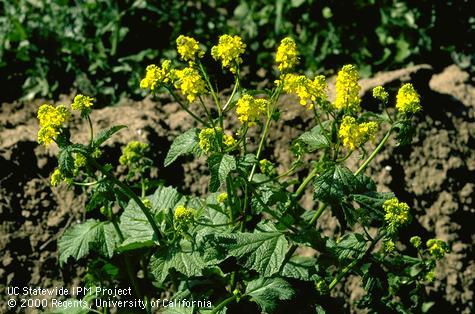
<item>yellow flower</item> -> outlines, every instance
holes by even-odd
[[[389,94],[388,93],[384,88],[383,86],[378,86],[374,88],[373,87],[372,93],[373,97],[377,99],[383,101],[381,102],[386,103],[388,99]]]
[[[137,141],[130,141],[122,151],[122,154],[119,159],[119,163],[122,165],[131,166],[135,163],[136,163],[145,155],[149,148],[149,144]]]
[[[191,208],[186,208],[184,205],[180,205],[176,207],[174,214],[174,219],[177,224],[186,225],[192,222],[194,218],[194,210]]]
[[[187,61],[194,62],[196,57],[202,58],[204,54],[204,50],[200,49],[198,41],[193,38],[182,35],[181,35],[176,39],[177,49],[177,50],[179,54],[184,61]]]
[[[422,109],[420,105],[420,97],[414,88],[412,84],[406,82],[399,90],[397,94],[396,101],[396,107],[398,111],[405,114],[410,113],[417,113]]]
[[[262,159],[259,161],[259,165],[261,173],[268,175],[270,175],[274,174],[275,170],[275,166],[273,163],[266,159]]]
[[[74,157],[74,165],[76,169],[84,168],[83,167],[87,165],[87,160],[85,156],[83,154],[79,153],[76,153]]]
[[[224,203],[228,198],[228,194],[224,192],[218,195],[216,200],[217,200],[218,203]]]
[[[64,177],[58,168],[57,167],[51,175],[50,181],[52,186],[56,186],[63,181],[64,181]]]
[[[384,220],[388,223],[390,232],[395,231],[399,227],[409,222],[410,217],[409,212],[409,205],[403,202],[399,202],[397,198],[392,198],[387,200],[383,204],[383,208],[385,212]]]
[[[289,37],[283,39],[278,47],[276,55],[276,62],[280,71],[285,72],[293,68],[298,62],[298,55],[297,46],[293,39]]]
[[[147,66],[145,78],[142,79],[140,83],[140,88],[144,89],[149,88],[153,91],[153,90],[161,85],[170,83],[174,81],[175,77],[175,70],[172,69],[170,60],[164,60],[161,64],[161,68],[153,64]]]
[[[223,137],[223,143],[225,147],[225,148],[229,148],[234,146],[236,143],[236,142],[232,135],[224,134]]]
[[[324,75],[316,76],[313,81],[302,75],[288,74],[283,77],[283,90],[288,93],[295,94],[299,97],[300,101],[299,103],[303,106],[308,106],[308,109],[312,109],[315,103],[320,103],[325,100],[326,100],[327,96],[326,94],[327,86]]]
[[[386,240],[388,241],[384,241],[384,250],[386,253],[390,253],[394,251],[396,248],[396,247],[395,243],[391,240]]]
[[[72,104],[71,103],[71,108],[74,110],[80,111],[82,115],[85,115],[89,113],[93,104],[94,98],[80,94],[79,94],[77,95],[76,95]]]
[[[39,107],[37,114],[37,117],[39,121],[40,128],[38,132],[38,143],[47,145],[53,142],[57,137],[59,135],[62,124],[66,122],[69,118],[70,114],[68,109],[63,105],[55,107],[49,104],[44,104]]]
[[[265,113],[269,105],[269,101],[265,99],[259,99],[255,98],[248,94],[244,94],[237,102],[236,107],[236,113],[238,118],[241,123],[249,123],[250,126],[254,125],[256,121],[259,121],[261,115]]]
[[[229,68],[232,73],[236,73],[239,66],[243,61],[241,56],[245,51],[246,45],[242,41],[242,40],[239,36],[223,35],[219,38],[218,45],[212,47],[211,52],[212,57],[217,61],[221,61],[223,68]]]
[[[360,104],[361,100],[359,96],[359,92],[361,88],[358,83],[359,75],[354,65],[345,65],[338,73],[336,80],[336,98],[334,106],[338,110],[346,110],[350,112],[358,112],[360,109]]]
[[[188,67],[181,70],[176,70],[176,75],[178,79],[175,83],[175,87],[181,90],[181,92],[187,99],[190,103],[194,101],[196,97],[206,92],[205,83],[196,69],[191,67]]]
[[[440,259],[444,257],[445,253],[449,252],[449,250],[447,244],[443,241],[438,239],[429,239],[426,244],[430,254],[437,259]]]
[[[359,147],[368,141],[374,139],[376,133],[378,129],[378,124],[375,122],[367,122],[358,124],[355,118],[350,116],[344,116],[341,124],[339,130],[338,134],[344,146],[351,150],[353,150]]]

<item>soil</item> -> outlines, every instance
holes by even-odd
[[[419,65],[396,71],[380,73],[361,81],[363,101],[372,110],[375,105],[371,98],[371,88],[383,84],[393,96],[402,82],[411,81],[420,93],[423,101],[423,114],[419,117],[417,133],[411,146],[396,147],[394,142],[389,144],[366,171],[376,180],[380,190],[392,191],[412,207],[414,218],[401,237],[401,242],[413,235],[420,235],[424,240],[435,237],[448,241],[452,251],[437,265],[437,279],[428,288],[431,300],[435,302],[435,309],[444,313],[472,313],[474,306],[475,271],[474,250],[475,235],[472,226],[475,210],[475,91],[473,78],[454,65],[436,74],[430,65]],[[83,264],[67,265],[60,269],[57,260],[56,241],[66,227],[84,219],[84,198],[78,189],[50,188],[48,177],[55,167],[57,149],[53,146],[46,148],[36,144],[37,121],[34,114],[44,99],[28,103],[4,103],[0,108],[0,248],[2,253],[0,267],[0,312],[6,312],[6,286],[56,287],[78,285],[85,268]],[[205,161],[182,158],[171,166],[164,169],[163,161],[172,140],[180,133],[190,128],[194,123],[178,106],[167,98],[152,99],[147,98],[140,102],[124,101],[116,106],[95,110],[93,114],[95,130],[122,123],[129,127],[104,144],[103,160],[116,165],[121,148],[130,140],[143,140],[150,143],[155,167],[152,175],[187,192],[198,194],[206,192],[208,178]],[[279,170],[287,169],[292,157],[287,150],[291,141],[310,125],[310,112],[294,103],[292,97],[286,95],[282,100],[282,120],[273,128],[264,156],[279,163]],[[358,278],[351,276],[333,295],[345,300],[345,311],[355,311],[353,301],[361,296],[361,283]],[[79,117],[75,117],[71,124],[73,139],[85,142],[88,136],[86,124]],[[327,235],[340,232],[336,221],[327,211],[319,221],[319,226]],[[313,204],[311,192],[307,192],[303,200],[305,206],[310,209]],[[71,96],[64,96],[56,103],[70,103]],[[360,161],[356,157],[349,162],[354,170]]]

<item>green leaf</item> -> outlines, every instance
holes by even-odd
[[[193,128],[180,135],[173,141],[165,159],[164,164],[165,167],[169,165],[175,161],[179,157],[183,155],[191,153],[197,149],[199,142],[197,133],[198,129]]]
[[[294,292],[291,287],[284,279],[280,278],[259,278],[248,283],[246,289],[245,294],[251,297],[251,300],[257,303],[261,307],[263,311],[268,313],[272,312],[276,308],[278,304],[278,300],[289,300],[293,297]]]
[[[210,184],[209,188],[211,192],[216,192],[219,188],[219,187],[225,183],[228,176],[230,172],[236,169],[236,161],[234,157],[226,154],[214,154],[208,158],[208,163],[211,175]]]
[[[315,190],[314,197],[323,202],[331,204],[337,204],[343,201],[344,197],[359,187],[359,182],[352,172],[346,167],[342,165],[335,165],[327,170],[321,175],[317,177],[314,184]]]
[[[152,256],[149,266],[153,275],[154,275],[158,282],[162,283],[167,278],[171,268],[189,277],[195,276],[199,276],[202,274],[202,270],[206,267],[206,263],[198,251],[193,249],[191,243],[183,240],[179,247],[161,248],[157,253]]]
[[[293,256],[285,265],[282,270],[282,276],[287,277],[293,278],[305,281],[313,281],[312,276],[316,270],[316,259],[312,257],[298,256]]]
[[[123,251],[136,249],[146,247],[153,246],[155,242],[154,236],[154,232],[143,212],[135,202],[131,200],[121,216],[121,220],[120,227],[124,235],[125,241],[120,245],[119,250]],[[178,204],[183,203],[185,200],[181,194],[171,187],[164,187],[162,186],[157,189],[153,195],[148,197],[152,205],[150,211],[151,215],[154,217],[158,224],[160,223],[159,218],[160,214],[170,215]]]
[[[58,158],[58,167],[62,174],[63,174],[68,177],[72,177],[75,166],[74,168],[74,159],[72,155],[72,146],[68,146],[60,150]]]
[[[99,252],[108,257],[112,257],[118,241],[113,226],[109,223],[90,219],[82,223],[69,228],[59,240],[58,242],[59,260],[61,266],[71,257],[77,260],[85,256],[94,248],[98,249]]]
[[[318,125],[308,131],[304,133],[298,137],[297,141],[304,143],[306,147],[307,152],[312,152],[319,149],[324,148],[329,146],[328,140],[326,138],[323,132],[326,132]]]
[[[367,242],[362,234],[355,233],[345,235],[337,244],[331,244],[330,248],[334,253],[338,259],[338,260],[343,261],[351,259],[355,259],[360,257],[364,254],[366,247]]]
[[[268,277],[279,271],[288,249],[288,243],[285,237],[282,233],[276,231],[266,232],[260,232],[256,231],[255,233],[238,233],[221,236],[217,236],[218,241],[218,245],[223,245],[227,250],[228,255],[237,257],[243,262],[245,267],[256,270],[263,276]]]
[[[389,199],[394,197],[394,193],[390,192],[369,192],[364,194],[352,194],[351,196],[355,202],[359,204],[366,212],[366,213],[371,214],[376,217],[381,217],[382,213],[382,206],[385,201]]]
[[[94,147],[98,147],[111,137],[114,134],[122,129],[127,128],[127,126],[125,125],[117,125],[106,129],[101,130],[98,134],[94,137],[92,145]]]

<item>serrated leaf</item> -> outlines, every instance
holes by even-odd
[[[331,249],[339,260],[342,261],[359,258],[364,254],[366,248],[367,242],[362,234],[352,233],[344,236],[341,241],[336,244],[332,245]]]
[[[94,138],[92,144],[93,147],[98,147],[106,141],[114,134],[122,129],[128,127],[125,125],[117,125],[101,130]]]
[[[155,242],[154,236],[154,232],[147,219],[137,204],[132,199],[125,209],[121,216],[121,220],[120,227],[124,235],[124,242],[120,245],[119,250],[123,251],[152,246]],[[152,205],[150,211],[151,215],[154,217],[158,224],[160,224],[159,218],[159,214],[163,213],[167,214],[172,212],[177,205],[184,202],[185,200],[181,194],[171,187],[165,187],[161,186],[156,190],[154,194],[148,197]]]
[[[71,257],[77,260],[88,254],[92,248],[98,249],[100,253],[108,257],[112,257],[117,244],[117,239],[112,226],[108,223],[91,219],[84,222],[85,223],[78,224],[68,229],[58,241],[59,261],[62,266]]]
[[[351,196],[355,202],[357,202],[362,208],[373,211],[380,211],[384,202],[389,199],[394,197],[394,193],[390,192],[370,192],[363,194],[352,194]]]
[[[307,152],[312,152],[319,149],[324,148],[329,146],[329,145],[328,141],[323,132],[326,132],[318,125],[306,132],[299,136],[297,140],[305,144]]]
[[[289,300],[293,297],[294,292],[291,287],[284,279],[280,278],[259,278],[248,283],[246,287],[245,295],[250,296],[252,301],[256,302],[261,307],[263,311],[268,313],[273,311],[277,306],[279,300]]]
[[[186,154],[192,153],[198,147],[199,141],[197,133],[198,129],[193,128],[180,135],[175,139],[171,145],[164,162],[164,166],[166,167],[175,161],[179,157]]]
[[[285,265],[282,270],[282,276],[287,277],[293,278],[305,281],[310,281],[314,280],[311,277],[316,269],[315,264],[316,266],[316,259],[312,257],[298,256],[293,256]]]
[[[170,269],[173,269],[189,277],[195,276],[199,276],[202,274],[202,270],[206,267],[206,263],[198,251],[193,249],[190,242],[182,241],[179,247],[161,248],[157,253],[152,256],[149,267],[156,280],[161,283],[165,280],[169,273]]]
[[[323,174],[316,178],[314,185],[315,191],[314,195],[316,199],[329,204],[336,204],[341,202],[345,196],[351,193],[351,192],[359,187],[359,182],[351,171],[346,167],[342,165],[335,165],[324,172]]]
[[[230,172],[236,169],[236,161],[234,157],[226,154],[214,154],[208,158],[208,163],[211,175],[210,183],[209,188],[211,192],[216,192],[219,188],[219,187],[225,183],[228,176]]]
[[[268,277],[279,271],[288,249],[288,243],[285,237],[282,233],[275,231],[269,232],[240,233],[218,236],[218,245],[221,244],[227,249],[227,254],[239,258],[243,262],[245,267],[256,270],[263,276]]]
[[[72,150],[71,146],[68,146],[60,150],[58,158],[58,167],[62,174],[63,174],[69,177],[72,176],[74,169],[74,159],[72,155]]]

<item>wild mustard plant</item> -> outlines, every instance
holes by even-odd
[[[424,248],[419,235],[413,235],[408,244],[413,250],[402,251],[398,235],[411,221],[412,209],[391,192],[378,192],[373,181],[364,171],[394,133],[401,144],[409,142],[415,114],[421,111],[419,95],[410,83],[399,88],[395,102],[382,86],[373,89],[373,96],[382,105],[379,112],[365,112],[361,105],[359,75],[355,65],[345,65],[338,73],[336,80],[336,99],[332,103],[327,96],[328,87],[324,76],[309,77],[295,72],[300,56],[292,38],[284,38],[277,48],[275,58],[278,78],[270,90],[245,90],[240,83],[240,70],[246,46],[239,36],[223,35],[211,49],[211,55],[236,81],[229,97],[219,91],[200,60],[209,57],[203,46],[191,37],[181,36],[176,40],[178,54],[184,65],[175,67],[170,60],[162,61],[161,66],[149,65],[139,86],[154,93],[167,91],[196,122],[196,126],[175,138],[165,158],[165,166],[170,166],[179,156],[193,154],[207,161],[210,175],[208,195],[194,196],[181,194],[173,187],[154,185],[146,177],[154,162],[148,156],[150,148],[147,143],[132,141],[124,148],[118,162],[129,170],[125,182],[117,179],[112,164],[101,164],[101,144],[125,126],[116,126],[94,133],[90,116],[94,98],[77,95],[71,107],[90,123],[90,143],[71,143],[67,126],[69,111],[65,106],[42,105],[38,112],[40,127],[37,141],[46,145],[56,142],[60,150],[57,168],[50,177],[52,186],[64,181],[71,185],[80,185],[91,195],[86,210],[100,212],[104,218],[87,220],[70,228],[58,241],[60,263],[94,254],[108,261],[105,267],[115,263],[127,276],[113,276],[104,280],[88,280],[90,286],[127,280],[137,297],[147,302],[165,291],[180,298],[196,300],[209,299],[213,306],[193,305],[193,312],[225,313],[227,308],[239,310],[244,301],[256,302],[255,311],[272,312],[285,302],[300,305],[299,296],[306,295],[306,304],[321,312],[325,306],[324,298],[351,273],[360,277],[367,294],[357,302],[359,306],[373,312],[422,311],[430,306],[423,297],[423,284],[433,279],[435,263],[449,250],[442,240],[428,239]],[[296,159],[287,170],[281,171],[274,162],[263,157],[269,133],[281,111],[292,105],[302,105],[314,115],[315,125],[302,132],[289,147]],[[338,219],[340,231],[336,238],[324,236],[317,227],[317,221],[326,210]],[[300,199],[308,191],[313,191],[315,206],[306,209]],[[352,155],[360,158],[358,169],[350,170],[345,164]],[[295,104],[280,102],[283,93],[294,95]],[[318,253],[311,256],[300,254],[298,249],[312,249]],[[247,134],[251,128],[259,134],[256,142]],[[238,124],[226,123],[233,116],[237,116]],[[140,282],[137,273],[143,272]]]

